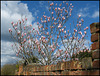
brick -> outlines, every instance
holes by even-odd
[[[65,70],[61,72],[61,75],[69,75],[69,71],[67,70]]]
[[[52,71],[51,67],[54,65],[49,65],[48,67],[48,71]]]
[[[94,42],[92,45],[92,46],[91,50],[100,49],[99,45],[100,41],[98,42]]]
[[[93,71],[88,71],[88,75],[99,75],[100,71],[100,70],[91,70]]]
[[[82,69],[81,65],[82,67],[82,65],[80,61],[76,61],[72,60],[74,61],[67,61],[65,64],[65,69]]]
[[[75,61],[73,60],[71,63],[70,69],[82,69],[82,68],[81,65],[82,67],[81,62],[77,61]]]
[[[69,71],[69,75],[81,75],[81,72],[83,71]]]
[[[56,65],[52,65],[51,70],[54,71],[56,70]]]
[[[100,64],[99,66],[100,60],[98,59],[94,59],[93,63],[92,64],[92,68],[97,68],[95,69],[100,68]]]
[[[19,70],[18,75],[20,75],[20,74],[23,70],[23,64],[19,66]]]
[[[90,25],[90,29],[91,33],[99,32],[100,30],[99,23],[93,23]]]
[[[97,41],[99,41],[100,37],[99,35],[100,35],[99,33],[96,33],[91,35],[91,40],[92,42]]]
[[[85,71],[81,71],[81,75],[88,75],[88,71],[86,69]]]
[[[44,71],[49,71],[49,66],[47,65],[44,66]]]
[[[92,52],[92,58],[95,59],[99,59],[100,57],[99,53],[100,55],[100,49],[96,49],[98,50]]]
[[[82,69],[91,69],[92,67],[92,58],[90,57],[86,57],[82,59]]]
[[[57,63],[57,67],[56,65],[57,69],[58,70],[64,70],[65,68],[65,62],[64,62]]]
[[[71,61],[67,61],[65,64],[65,69],[70,69],[71,63]]]
[[[45,71],[45,66],[41,66],[40,69],[41,73],[43,71]]]

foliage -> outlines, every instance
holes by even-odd
[[[72,55],[72,59],[76,60],[74,59],[79,60],[81,61],[83,58],[88,57],[92,57],[92,51],[91,51],[87,49],[83,49],[83,51],[81,51],[78,53]]]
[[[15,71],[17,68],[16,69],[16,64],[5,64],[1,69],[1,75],[15,75]]]

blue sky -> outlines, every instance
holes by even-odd
[[[36,19],[37,15],[38,17],[42,17],[43,13],[47,14],[47,15],[49,14],[48,7],[48,2],[46,1],[2,1],[1,4],[1,65],[4,65],[6,63],[12,63],[18,60],[18,57],[17,59],[14,52],[11,48],[11,45],[13,42],[8,31],[9,27],[11,27],[10,23],[13,21],[15,22],[19,19],[20,19],[22,14],[27,16],[28,20],[28,23],[33,25],[33,27],[37,28],[36,21],[37,21]],[[72,3],[74,7],[72,12],[72,16],[69,19],[67,23],[68,24],[74,22],[72,21],[76,22],[78,15],[81,14],[81,15],[84,20],[84,27],[88,26],[89,27],[90,27],[90,24],[95,22],[99,22],[99,1],[69,1],[69,3]],[[87,40],[90,41],[90,36],[91,36],[90,32],[90,28],[87,33],[89,37],[88,36]],[[55,3],[57,2],[59,4],[63,1],[52,1]]]

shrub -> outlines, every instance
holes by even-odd
[[[5,64],[1,69],[1,75],[15,75],[15,71],[17,68],[16,69],[16,64]]]

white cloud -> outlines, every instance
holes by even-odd
[[[99,16],[99,11],[95,11],[92,16],[92,18],[100,17]]]
[[[17,57],[16,56],[15,51],[11,49],[13,48],[10,46],[14,43],[13,42],[5,41],[1,40],[1,65],[3,65],[7,63],[13,63],[21,59]]]
[[[86,8],[81,8],[78,13],[77,15],[82,15],[80,16],[85,17],[89,16],[88,9],[89,11],[89,7],[84,7]]]
[[[10,35],[8,31],[9,27],[11,28],[12,27],[11,24],[12,20],[13,22],[17,22],[20,18],[21,20],[21,16],[24,17],[22,16],[26,17],[25,16],[28,18],[27,23],[28,24],[32,24],[32,21],[36,20],[34,19],[36,18],[32,17],[32,13],[30,12],[29,11],[27,4],[22,3],[19,1],[1,1],[1,36],[5,35],[9,36],[7,35]],[[15,52],[12,50],[11,45],[12,43],[13,45],[13,42],[1,40],[1,65],[2,65],[9,62],[13,62],[14,59],[14,61],[18,59],[20,58],[17,58]],[[35,24],[34,27],[36,27]]]
[[[81,8],[77,14],[78,16],[79,14],[83,17],[86,17],[95,18],[99,17],[99,11],[94,11],[93,14],[90,14],[90,11],[89,11],[91,7],[91,9],[95,6],[87,7],[89,6],[82,8]]]
[[[2,35],[6,35],[9,34],[8,29],[10,26],[11,28],[11,22],[14,21],[12,22],[17,22],[19,18],[20,20],[22,15],[27,17],[28,19],[27,24],[32,24],[32,21],[36,19],[33,17],[32,18],[32,14],[33,13],[29,12],[27,4],[22,3],[19,1],[1,1],[1,33]]]

